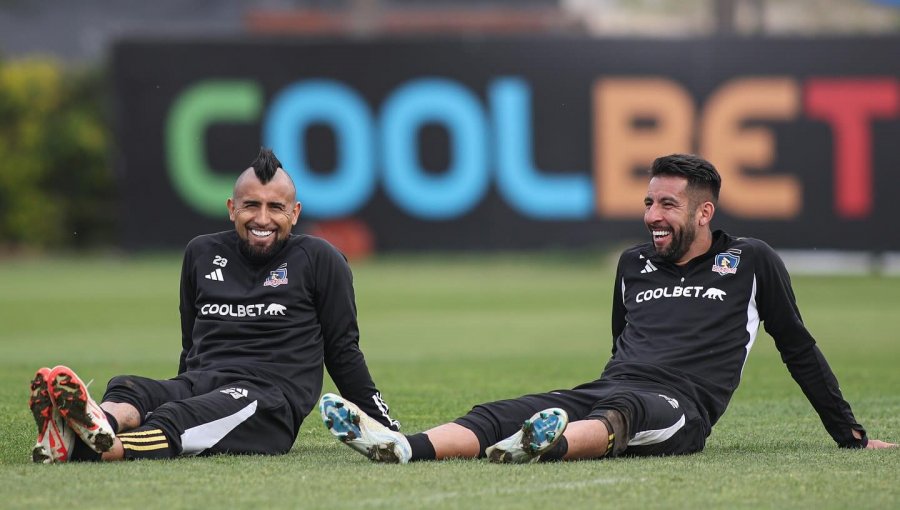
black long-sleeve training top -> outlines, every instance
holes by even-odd
[[[784,363],[820,417],[827,431],[841,447],[864,447],[867,441],[864,429],[856,421],[849,405],[843,398],[836,378],[801,318],[788,274],[781,260],[770,246],[757,239],[732,237],[722,231],[715,231],[710,251],[681,267],[658,258],[651,242],[627,249],[619,259],[615,284],[612,316],[613,350],[601,378],[649,380],[666,385],[693,399],[705,415],[710,429],[723,414],[740,381],[743,369],[761,322],[772,337]],[[862,439],[853,438],[852,429],[860,432]]]
[[[323,385],[323,362],[341,394],[379,422],[396,430],[400,424],[388,416],[388,408],[374,384],[359,345],[359,332],[351,270],[344,256],[326,241],[312,236],[291,234],[285,245],[264,264],[256,265],[242,255],[238,247],[239,239],[235,230],[195,237],[186,247],[182,269],[180,301],[182,344],[179,372],[204,370],[230,373],[266,382],[281,389],[292,409],[297,429],[318,400]]]

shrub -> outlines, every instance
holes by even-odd
[[[103,78],[98,70],[66,70],[53,60],[33,58],[15,61],[0,61],[0,192],[0,246],[8,249],[94,246],[111,243],[117,204],[113,202],[113,178],[108,159],[109,132],[106,123]]]

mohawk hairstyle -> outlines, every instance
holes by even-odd
[[[282,167],[281,163],[274,154],[272,150],[265,147],[261,147],[259,153],[254,161],[250,165],[254,170],[256,176],[262,184],[267,184],[274,176],[278,168]]]
[[[689,154],[672,154],[658,158],[653,162],[650,173],[652,178],[658,175],[679,176],[687,179],[689,188],[696,190],[705,190],[710,192],[715,204],[718,200],[721,184],[721,177],[713,165],[706,160],[698,156]]]

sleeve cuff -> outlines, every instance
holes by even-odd
[[[861,434],[861,438],[857,439],[853,436],[851,431],[849,441],[839,445],[844,448],[857,449],[863,449],[867,447],[868,443],[868,438],[865,430],[853,429]]]

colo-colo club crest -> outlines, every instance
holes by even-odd
[[[270,271],[269,275],[264,282],[264,286],[275,287],[281,285],[285,285],[288,283],[287,272],[287,265],[286,262],[273,271]]]
[[[711,270],[721,275],[730,274],[735,274],[740,261],[740,257],[729,253],[721,253],[716,255],[714,264]]]

